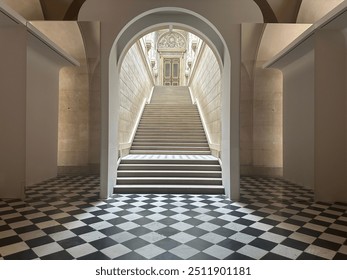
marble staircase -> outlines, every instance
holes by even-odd
[[[188,87],[155,87],[151,103],[146,105],[134,138],[129,155],[121,160],[117,173],[117,185],[114,189],[116,193],[138,192],[191,193],[223,193],[221,167],[218,159],[212,156],[197,107],[191,100]]]

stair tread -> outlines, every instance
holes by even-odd
[[[178,181],[191,180],[212,181],[222,181],[222,178],[217,178],[199,177],[120,177],[122,178],[117,178],[117,180],[174,180]]]
[[[116,188],[155,188],[167,187],[168,188],[183,188],[181,189],[187,188],[187,186],[181,185],[166,185],[164,184],[159,186],[157,185],[137,185],[133,184],[135,185],[116,185]],[[223,189],[225,188],[221,185],[190,185],[189,188],[212,188],[219,189]]]
[[[202,174],[220,174],[223,172],[219,171],[210,171],[192,170],[153,170],[118,170],[118,172],[123,173],[141,173],[148,172],[149,176],[152,173],[176,173],[178,174],[183,173]]]

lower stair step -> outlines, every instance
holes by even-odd
[[[155,154],[153,150],[130,150],[130,154],[143,155],[149,155],[153,154],[160,155],[211,155],[211,152],[209,151],[198,151],[190,150],[182,151],[178,150],[174,151],[170,150],[157,150],[156,149]]]
[[[186,164],[188,165],[180,164],[153,164],[147,163],[149,164],[121,164],[118,168],[119,172],[124,170],[128,171],[137,170],[146,170],[144,169],[151,170],[181,170],[192,171],[196,170],[201,171],[221,171],[221,167],[218,165],[196,165],[190,164],[192,165]]]
[[[170,177],[191,178],[189,177],[198,178],[209,178],[213,179],[218,178],[216,179],[221,178],[221,172],[219,171],[197,171],[175,170],[168,171],[158,170],[131,170],[133,171],[126,170],[122,170],[124,171],[119,170],[117,173],[118,178],[121,179],[125,177],[129,177],[136,178],[140,177],[145,178],[150,177],[148,178],[165,177]]]
[[[159,185],[161,186],[155,185],[117,185],[114,189],[114,194],[126,194],[130,193],[143,194],[153,193],[154,194],[217,194],[215,195],[225,194],[223,186],[203,185],[193,185],[189,186],[175,185]]]
[[[119,178],[118,176],[117,181],[117,185],[212,185],[216,186],[222,185],[222,179],[214,178],[191,178],[169,177],[157,177],[153,178],[149,177],[125,177]]]

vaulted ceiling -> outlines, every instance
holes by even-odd
[[[344,0],[253,0],[259,7],[263,14],[264,22],[269,23],[293,23],[297,22],[304,23],[313,23],[319,16],[323,15],[342,2]],[[32,20],[77,20],[79,11],[82,6],[87,0],[2,0],[7,4],[27,19]]]

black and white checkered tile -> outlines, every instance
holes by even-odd
[[[98,200],[99,179],[95,177],[60,177],[27,189],[27,201],[15,200],[0,200],[0,259],[123,259],[129,260],[154,259],[166,260],[171,259],[237,259],[347,259],[347,204],[338,204],[315,203],[309,190],[293,185],[278,179],[253,178],[249,177],[242,178],[242,202],[231,202],[223,196],[203,195],[139,195],[135,194],[117,195],[107,200]]]

